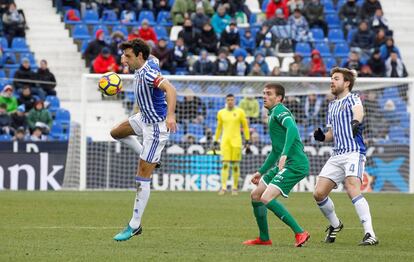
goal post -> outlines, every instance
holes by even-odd
[[[247,179],[259,166],[269,151],[269,138],[267,134],[266,114],[261,97],[264,84],[270,82],[278,82],[286,87],[286,104],[295,115],[304,145],[311,162],[311,176],[294,189],[298,191],[311,191],[317,174],[327,159],[332,145],[316,143],[312,138],[312,132],[314,128],[326,126],[327,102],[330,98],[329,78],[299,77],[244,77],[222,76],[176,76],[165,76],[176,88],[181,111],[177,113],[179,130],[176,134],[172,134],[162,156],[162,168],[156,171],[153,178],[153,188],[161,190],[218,190],[221,163],[219,155],[212,155],[210,148],[211,134],[215,132],[217,111],[224,107],[225,96],[229,93],[235,94],[237,106],[243,99],[251,98],[258,101],[260,108],[259,118],[250,118],[250,130],[252,134],[253,155],[244,155],[241,164],[241,173],[240,190],[252,189]],[[364,137],[367,144],[367,165],[365,179],[367,190],[378,191],[414,192],[414,150],[411,145],[414,137],[414,114],[412,114],[414,99],[413,87],[414,78],[357,78],[353,91],[360,94],[365,110],[365,126]],[[91,189],[132,189],[138,157],[129,148],[109,138],[110,127],[127,118],[135,109],[132,87],[133,75],[122,75],[124,92],[116,97],[104,97],[98,92],[97,84],[100,74],[84,74],[82,78],[82,88],[79,107],[83,113],[80,124],[79,140],[70,140],[70,148],[79,148],[79,162],[65,173],[65,180],[78,181],[69,186],[80,190]],[[206,109],[193,110],[192,98],[197,96]]]

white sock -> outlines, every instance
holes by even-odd
[[[131,135],[124,138],[119,139],[119,141],[129,146],[133,151],[139,155],[140,155],[143,149],[143,147],[136,136]]]
[[[373,229],[371,216],[369,207],[368,203],[365,198],[361,195],[358,195],[352,199],[352,203],[354,204],[356,211],[363,226],[365,233],[369,233],[372,235],[371,236],[375,237],[375,234]]]
[[[329,221],[331,225],[332,226],[336,228],[337,227],[340,225],[340,222],[335,212],[335,209],[333,201],[328,197],[325,198],[325,199],[317,203],[321,211],[324,215]]]
[[[150,183],[151,179],[149,178],[136,177],[137,189],[132,217],[129,223],[130,226],[135,229],[139,227],[141,223],[141,219],[150,196]]]

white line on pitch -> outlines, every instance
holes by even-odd
[[[23,227],[19,227],[17,228],[24,229],[37,229],[41,230],[44,229],[64,229],[85,230],[103,230],[122,229],[122,227],[116,226],[106,227],[108,226],[25,226]],[[149,227],[145,227],[145,229],[156,230],[175,230],[173,229],[182,230],[194,230],[211,229],[213,228],[201,227],[181,227],[177,226],[173,227],[153,227],[147,226]],[[348,227],[343,229],[347,230],[360,230],[363,228],[361,227]],[[269,229],[274,230],[282,230],[289,229],[286,227],[272,227]],[[215,227],[214,229],[232,229],[234,228],[226,227]],[[324,228],[322,228],[308,228],[306,229],[320,230]],[[1,229],[9,229],[5,227],[4,227]],[[245,227],[245,229],[251,228],[249,227]],[[240,227],[236,227],[239,228],[240,230]]]

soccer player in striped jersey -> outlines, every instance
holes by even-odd
[[[114,237],[114,240],[120,241],[124,241],[142,232],[141,219],[150,195],[150,187],[151,175],[156,165],[160,161],[161,152],[168,140],[170,132],[176,132],[176,127],[175,111],[176,103],[176,90],[172,84],[161,76],[158,61],[155,57],[150,56],[150,46],[143,40],[138,38],[133,40],[122,43],[120,47],[123,51],[122,60],[131,70],[135,70],[134,77],[134,90],[135,98],[140,109],[140,113],[133,115],[127,120],[122,122],[111,130],[111,136],[116,139],[126,144],[134,150],[140,157],[138,169],[136,175],[136,184],[137,190],[132,217],[126,228]],[[144,137],[141,145],[136,136],[140,134]]]
[[[259,238],[244,241],[243,244],[248,245],[271,245],[272,242],[269,237],[267,218],[267,208],[271,211],[283,222],[291,228],[295,235],[295,247],[301,247],[310,237],[309,233],[303,229],[285,207],[276,199],[281,195],[286,198],[293,187],[305,177],[309,175],[309,162],[304,150],[293,114],[282,104],[285,94],[285,90],[282,85],[275,83],[271,83],[266,85],[263,91],[264,105],[269,111],[268,126],[272,145],[272,149],[262,166],[258,170],[253,176],[251,181],[258,186],[251,193],[251,202],[256,220],[259,230]]]
[[[337,98],[329,104],[327,118],[327,126],[328,130],[325,134],[319,127],[314,133],[314,139],[323,142],[334,142],[333,153],[320,172],[314,193],[314,197],[321,211],[330,222],[325,240],[326,244],[335,242],[337,233],[342,230],[343,224],[336,215],[333,202],[329,197],[329,193],[340,183],[344,182],[346,191],[354,206],[365,231],[365,234],[362,241],[359,245],[376,245],[379,243],[376,237],[373,229],[370,211],[368,203],[361,193],[362,175],[364,171],[366,147],[365,147],[362,135],[362,123],[364,115],[361,100],[357,94],[351,93],[356,77],[356,72],[348,69],[335,67],[331,71],[331,93]]]

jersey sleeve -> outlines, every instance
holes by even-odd
[[[361,99],[360,98],[358,94],[352,94],[349,101],[350,101],[351,105],[351,107],[353,107],[357,105],[362,105]]]
[[[218,141],[220,137],[222,130],[222,121],[221,112],[220,110],[217,114],[217,125],[215,134],[215,138],[214,141]]]
[[[150,70],[148,70],[145,74],[145,79],[149,84],[151,87],[158,88],[165,79],[162,77],[160,72],[156,70],[152,69]]]
[[[331,107],[332,103],[329,103],[328,107],[327,120],[326,118],[327,122],[326,127],[331,128],[332,126],[332,122],[331,115],[330,111],[331,113]]]
[[[241,123],[243,128],[244,136],[246,141],[250,140],[250,132],[247,119],[245,113],[241,108],[240,110],[241,114],[240,112]]]

